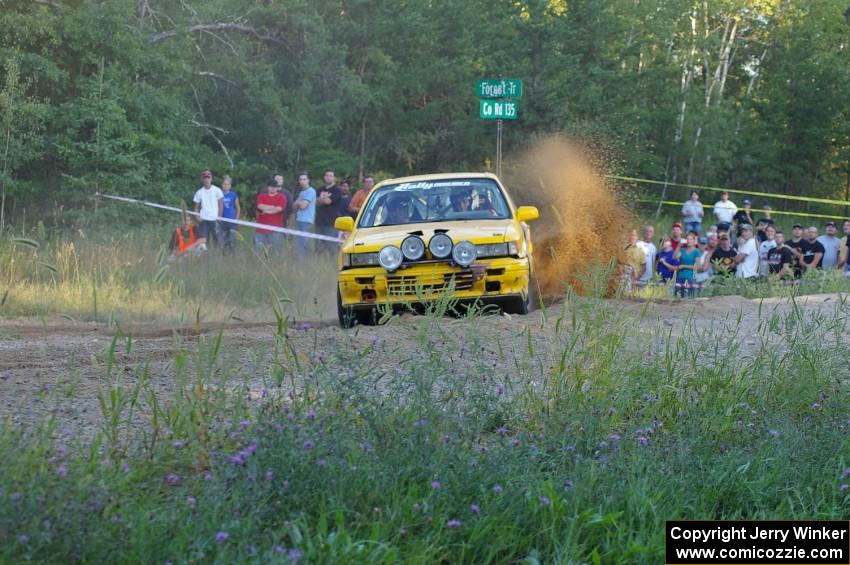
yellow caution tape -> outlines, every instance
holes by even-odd
[[[771,215],[782,215],[804,217],[821,218],[825,219],[836,220],[836,216],[807,213],[791,212],[771,210]],[[670,205],[679,207],[683,206],[683,202],[671,201],[660,201],[648,199],[636,199],[633,201],[641,203],[658,204]],[[701,204],[703,208],[713,208],[713,205],[705,204]],[[754,212],[766,212],[762,209],[750,208]]]
[[[760,196],[772,198],[829,204],[844,206],[850,206],[850,201],[845,201],[811,197],[805,197],[792,195],[776,194],[740,189],[733,189],[721,187],[717,187],[670,182],[614,175],[602,175],[606,178],[621,180],[645,184],[662,185],[677,187],[725,192],[742,194],[750,196]]]

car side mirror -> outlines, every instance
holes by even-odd
[[[340,231],[349,232],[353,231],[354,225],[354,221],[351,217],[347,216],[342,216],[335,219],[334,225],[335,229]]]
[[[517,221],[522,222],[533,220],[539,218],[539,212],[537,208],[533,206],[522,206],[517,209],[516,213],[516,217]]]

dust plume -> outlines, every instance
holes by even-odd
[[[602,160],[585,146],[561,137],[551,137],[540,142],[524,153],[511,159],[512,166],[506,172],[505,179],[517,205],[536,205],[540,211],[540,219],[530,224],[534,243],[535,278],[545,299],[564,295],[564,284],[569,284],[580,293],[587,291],[587,285],[592,278],[601,276],[605,263],[620,256],[624,246],[627,231],[633,224],[633,216],[629,209],[619,201],[613,185],[601,176]],[[610,275],[608,280],[593,283],[613,289],[615,282]]]

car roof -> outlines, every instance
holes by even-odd
[[[497,176],[491,173],[473,172],[463,172],[459,173],[445,173],[421,175],[393,178],[384,180],[379,184],[383,185],[387,184],[406,183],[425,181],[460,179],[491,179],[499,182]]]

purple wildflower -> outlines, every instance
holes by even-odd
[[[645,447],[647,446],[649,442],[648,438],[641,436],[637,438],[637,440],[640,446]]]
[[[311,450],[315,447],[315,443],[313,441],[309,440],[305,440],[303,443],[303,448],[307,450]]]
[[[22,493],[18,492],[14,492],[10,494],[10,499],[14,502],[20,501],[22,497]]]
[[[280,423],[274,423],[272,427],[273,427],[274,430],[278,432],[282,432],[284,428],[284,425]]]
[[[248,420],[241,420],[239,423],[239,431],[244,431],[249,427],[251,422]]]
[[[67,446],[64,444],[59,444],[57,448],[57,457],[61,459],[65,457],[67,453]]]
[[[203,478],[204,476],[204,480],[208,482],[213,480],[214,479],[213,475],[209,472],[205,472]]]
[[[311,409],[306,413],[305,418],[308,420],[313,420],[317,417],[317,413],[312,409]]]
[[[238,466],[244,465],[245,461],[245,457],[244,456],[241,452],[237,454],[229,457],[228,458],[229,462],[230,462],[235,465],[240,465]]]
[[[124,463],[123,461],[121,466],[122,472],[126,473],[129,472],[130,468],[128,463],[125,461]]]
[[[280,545],[276,545],[274,549],[275,552],[278,553],[283,553],[287,550],[286,549],[284,546]]]
[[[171,485],[175,485],[179,484],[181,479],[180,479],[179,475],[175,474],[170,474],[166,476],[165,480],[167,484]]]
[[[185,442],[181,440],[175,440],[172,444],[175,449],[180,449],[185,446]]]
[[[604,449],[608,447],[608,442],[603,440],[603,441],[600,442],[599,447],[600,449]]]
[[[504,427],[502,426],[497,429],[497,433],[500,435],[504,435],[506,434],[508,430]]]
[[[327,463],[325,459],[321,458],[317,460],[316,463],[318,466],[322,467],[326,466]]]
[[[404,536],[406,536],[408,532],[407,528],[403,527],[400,527],[398,531],[399,535]]]
[[[544,496],[540,496],[539,498],[538,496],[539,504],[542,507],[547,507],[551,505],[551,503],[550,499]]]
[[[435,480],[431,482],[431,485],[432,489],[436,490],[441,488],[441,484],[439,481]]]
[[[810,405],[813,410],[817,410],[821,408],[822,406],[820,402],[814,402]]]
[[[498,484],[496,484],[492,487],[492,491],[497,494],[499,494],[503,492],[503,488]]]
[[[372,346],[376,346],[379,342],[379,340],[377,336],[372,336],[370,340]]]
[[[194,509],[196,506],[197,502],[195,498],[191,496],[186,497],[186,502],[189,507]]]
[[[621,438],[620,434],[616,433],[612,433],[609,437],[612,443],[618,443],[621,439]]]
[[[498,395],[501,395],[505,393],[505,389],[502,385],[498,385],[496,388],[496,391]]]
[[[850,468],[845,468],[843,471],[842,476],[846,477],[849,476],[850,476]]]
[[[845,484],[841,484],[839,488],[840,491],[843,492],[847,491],[850,486],[849,484],[843,483]]]
[[[775,438],[778,437],[779,437],[780,433],[779,431],[770,429],[772,430],[768,430],[769,435]]]
[[[120,515],[113,515],[110,519],[111,522],[113,523],[117,523],[121,522],[122,518]]]
[[[215,538],[216,542],[221,543],[225,542],[229,537],[229,533],[225,531],[220,531],[216,534]]]
[[[269,481],[273,480],[274,476],[274,474],[272,470],[270,469],[265,472],[265,479]]]
[[[61,464],[56,470],[56,474],[61,478],[65,478],[67,475],[67,470],[64,464]]]
[[[519,446],[520,444],[520,440],[517,438],[513,438],[511,442],[511,445],[515,447]]]
[[[455,519],[452,519],[447,521],[446,526],[450,528],[457,528],[461,526],[462,524],[463,523],[459,520]]]
[[[251,455],[255,453],[257,449],[257,444],[256,440],[254,440],[247,446],[243,452],[249,455]]]
[[[25,534],[21,534],[18,538],[19,543],[24,544],[28,543],[29,539],[29,536]]]
[[[475,505],[474,503],[470,505],[470,511],[474,514],[479,514],[480,512],[480,508],[476,503]]]
[[[6,381],[10,380],[11,376],[11,372],[7,371],[8,372],[4,372],[2,376],[0,378],[1,379],[4,381]]]
[[[298,563],[302,559],[303,555],[302,551],[296,548],[291,548],[287,550],[287,556],[292,564]]]
[[[564,489],[568,491],[572,491],[574,487],[574,483],[571,479],[567,479],[564,484]]]

